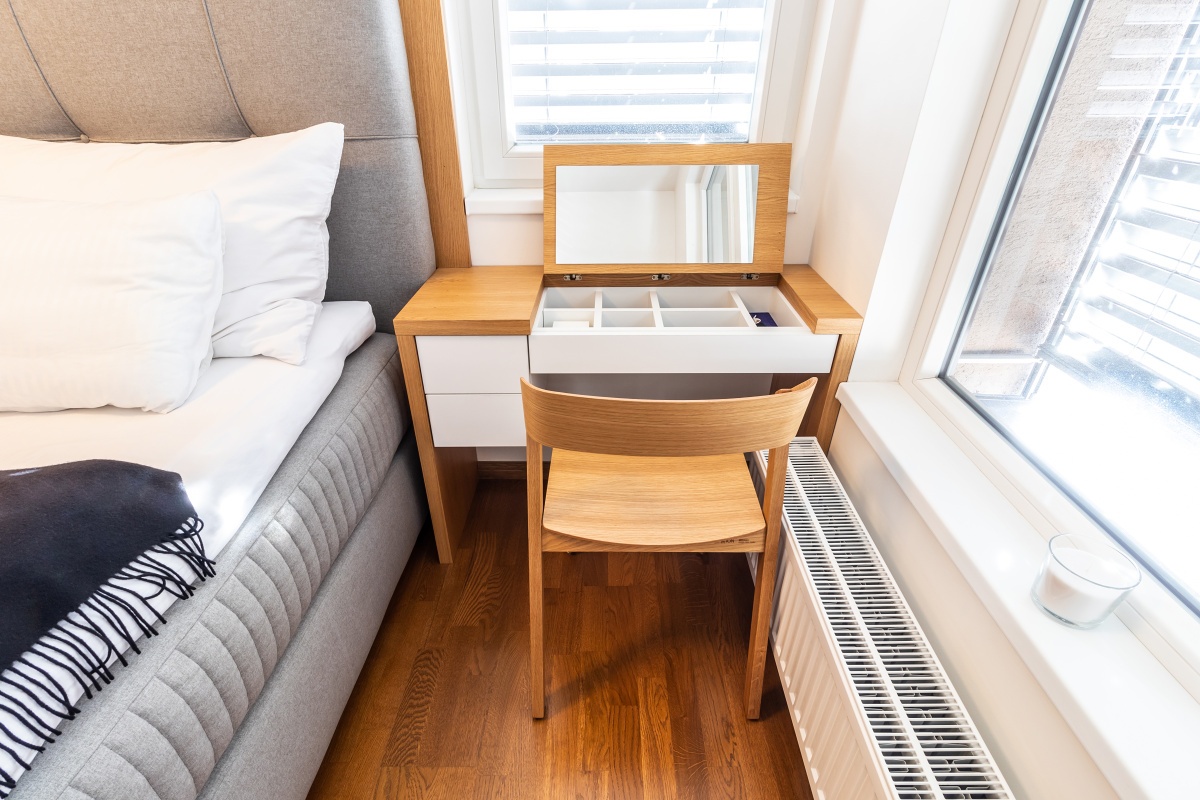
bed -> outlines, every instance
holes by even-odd
[[[345,124],[346,142],[329,220],[330,277],[303,369],[265,359],[216,359],[186,406],[164,416],[112,409],[27,415],[18,427],[13,413],[0,416],[5,458],[46,461],[102,457],[151,462],[188,476],[217,475],[218,481],[194,480],[193,501],[209,525],[205,541],[218,571],[189,600],[171,605],[159,633],[82,712],[18,782],[11,798],[304,798],[427,514],[390,319],[433,270],[432,245],[398,10],[393,0],[208,0],[204,2],[15,0],[0,9],[0,134],[53,141],[169,142],[229,141],[297,130],[329,120]]]

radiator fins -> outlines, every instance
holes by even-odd
[[[879,797],[906,800],[1001,800],[1013,796],[893,578],[815,439],[801,438],[791,443],[784,505],[784,563],[780,571],[779,605],[773,627],[775,653],[816,796],[836,800]],[[766,461],[765,451],[757,460],[759,486]]]

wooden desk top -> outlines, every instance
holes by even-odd
[[[394,319],[396,333],[402,335],[529,335],[543,282],[543,266],[493,266],[437,269]]]
[[[862,317],[827,283],[808,265],[785,265],[778,288],[792,304],[814,334],[845,334],[858,335],[862,326]]]
[[[396,332],[402,335],[529,335],[543,282],[543,266],[490,266],[482,267],[437,269],[394,319]],[[786,265],[777,285],[813,332],[819,334],[859,334],[862,324],[862,317],[808,265]]]

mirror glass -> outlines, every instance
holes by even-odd
[[[556,199],[555,255],[558,264],[753,263],[755,218],[759,165],[732,165],[557,166],[555,171]]]

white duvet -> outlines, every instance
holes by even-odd
[[[241,525],[261,493],[341,375],[345,359],[373,333],[375,324],[369,304],[362,302],[326,302],[312,331],[304,364],[290,365],[268,357],[214,359],[184,406],[164,415],[111,407],[38,413],[0,412],[0,471],[91,459],[123,460],[179,473],[204,526],[203,537],[208,556],[214,559]]]

